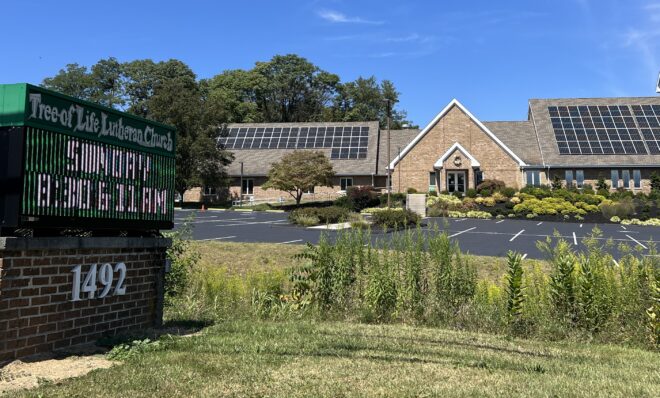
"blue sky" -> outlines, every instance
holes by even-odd
[[[619,96],[653,96],[656,78],[660,69],[660,0],[609,1],[571,0],[541,1],[445,1],[343,0],[295,1],[291,0],[211,1],[125,1],[99,2],[72,0],[61,2],[8,0],[3,3],[3,60],[0,64],[0,83],[27,82],[38,83],[69,63],[92,64],[99,59],[113,56],[122,61],[144,58],[159,60],[177,58],[189,64],[200,78],[210,77],[226,69],[249,68],[257,61],[269,60],[275,54],[297,53],[324,69],[336,73],[345,81],[369,75],[393,81],[401,93],[401,105],[416,124],[424,125],[453,98],[457,98],[482,120],[521,120],[526,118],[528,98]]]

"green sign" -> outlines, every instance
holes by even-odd
[[[13,169],[21,170],[18,176],[3,175],[0,168],[0,185],[14,186],[15,193],[8,189],[7,197],[0,196],[0,206],[16,198],[18,202],[15,207],[19,214],[14,223],[5,221],[11,218],[0,209],[0,225],[62,227],[83,227],[103,229],[146,229],[171,228],[173,219],[175,165],[174,152],[175,133],[173,128],[28,85],[0,85],[0,143],[5,142],[5,148],[0,148],[0,157],[13,158],[10,153],[23,152]]]
[[[45,89],[27,84],[16,84],[14,85],[0,85],[0,126],[30,126],[63,133],[83,138],[87,138],[148,152],[174,156],[175,140],[173,128],[168,126],[67,96]]]

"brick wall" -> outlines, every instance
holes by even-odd
[[[454,106],[428,132],[395,167],[393,174],[394,191],[403,192],[410,187],[422,192],[428,191],[429,185],[429,173],[434,171],[433,167],[435,163],[456,141],[462,146],[478,161],[486,179],[498,179],[504,181],[506,185],[519,189],[522,185],[522,173],[516,161],[509,155],[458,107]],[[468,169],[467,182],[467,188],[474,188],[474,178],[471,168],[465,166],[470,163],[466,157],[462,156],[463,164],[458,167],[447,161],[439,176],[440,190],[446,189],[446,171]]]
[[[93,341],[103,336],[109,336],[130,330],[159,326],[162,319],[162,305],[165,252],[169,239],[154,238],[0,238],[0,362],[24,356]],[[114,272],[110,292],[105,298],[97,298],[102,286],[100,282],[94,299],[88,299],[88,293],[81,293],[80,301],[72,301],[72,288],[74,281],[73,267],[81,265],[82,282],[92,264],[110,263],[113,267],[120,262],[126,264],[125,295],[113,295],[120,273]]]

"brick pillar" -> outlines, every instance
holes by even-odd
[[[163,285],[166,250],[170,243],[170,239],[158,238],[0,238],[0,362],[24,356],[93,341],[101,337],[113,335],[131,330],[160,326],[162,321]],[[77,300],[74,294],[76,282],[80,291]],[[84,283],[96,263],[96,272]],[[80,272],[75,272],[78,265]]]

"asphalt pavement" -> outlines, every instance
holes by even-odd
[[[506,219],[501,220],[491,219],[487,220],[463,218],[426,218],[422,230],[426,233],[433,233],[437,231],[446,231],[452,239],[458,242],[463,252],[479,255],[498,256],[505,256],[509,250],[517,251],[529,258],[542,258],[546,256],[537,248],[537,242],[558,235],[572,245],[577,250],[585,250],[583,239],[591,234],[595,226],[601,230],[600,242],[604,245],[611,239],[612,246],[604,249],[614,254],[616,259],[622,254],[617,247],[622,243],[647,255],[650,247],[659,242],[660,228],[645,226],[625,226],[617,224],[602,224]],[[317,243],[322,233],[327,233],[330,239],[334,239],[338,231],[299,227],[288,222],[286,213],[263,212],[175,210],[175,228],[179,228],[187,220],[192,227],[194,240],[208,240],[242,242],[264,242],[282,244],[292,244]],[[397,233],[374,230],[373,235],[374,242],[389,239]]]

